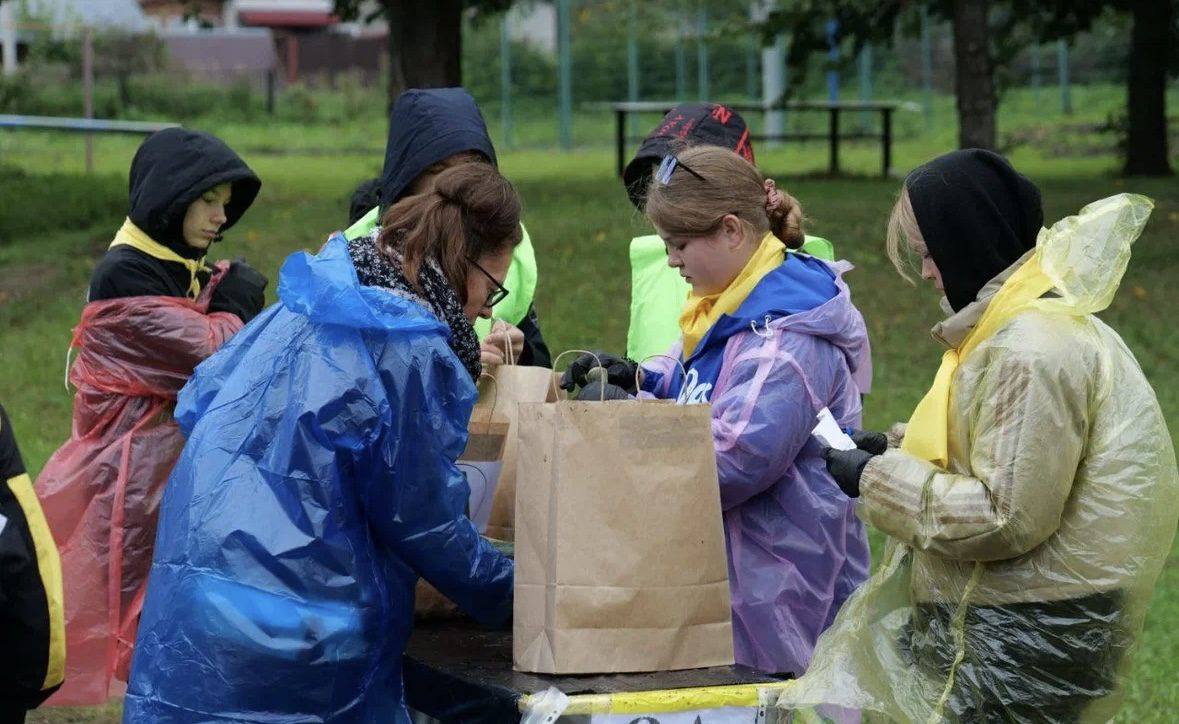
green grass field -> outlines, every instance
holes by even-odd
[[[501,167],[517,184],[525,203],[525,218],[536,247],[541,274],[537,303],[543,328],[554,352],[581,346],[623,350],[630,292],[626,244],[633,235],[648,232],[644,219],[633,210],[612,170],[612,154],[596,130],[588,129],[583,147],[563,154],[542,147],[503,152]],[[1075,130],[1078,124],[1098,124],[1110,109],[1107,92],[1073,118],[1043,120],[1022,95],[1010,96],[1000,123],[1016,139],[1012,160],[1042,186],[1048,220],[1072,213],[1091,200],[1126,190],[1146,194],[1158,202],[1150,225],[1138,244],[1122,291],[1104,318],[1121,332],[1154,385],[1173,433],[1179,431],[1179,328],[1171,315],[1179,306],[1179,290],[1169,284],[1179,271],[1179,183],[1174,180],[1118,180],[1111,138]],[[866,427],[879,429],[907,417],[932,378],[941,354],[927,330],[940,317],[935,291],[906,285],[891,268],[883,253],[884,224],[900,180],[875,178],[880,158],[874,144],[847,146],[844,167],[863,176],[827,180],[809,173],[825,167],[824,143],[759,151],[759,164],[802,202],[809,217],[808,231],[833,240],[840,254],[858,265],[848,279],[871,330],[876,377],[874,390],[866,403]],[[89,272],[123,216],[121,201],[84,229],[63,230],[48,213],[41,231],[0,241],[0,329],[4,329],[0,397],[12,416],[29,468],[34,474],[69,433],[71,398],[63,386],[67,346],[84,298]],[[367,120],[339,127],[205,125],[242,152],[265,182],[257,203],[215,252],[228,257],[243,255],[274,279],[282,259],[293,251],[318,248],[327,234],[345,224],[348,194],[357,182],[379,172],[384,132],[382,111]],[[1169,722],[1179,709],[1179,608],[1179,551],[1176,547],[1158,585],[1120,722]],[[80,138],[27,133],[0,136],[0,161],[36,172],[80,172],[83,146]],[[943,99],[934,132],[924,134],[908,122],[893,157],[899,173],[954,145],[953,122]],[[124,199],[125,175],[137,139],[104,137],[95,141],[97,182],[112,199]],[[31,722],[117,722],[119,710],[116,702],[103,710],[35,712]],[[353,152],[321,153],[332,148],[357,149]]]

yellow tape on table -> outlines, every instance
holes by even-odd
[[[761,702],[760,693],[764,691],[779,691],[793,683],[789,681],[756,684],[720,686],[603,694],[574,695],[569,697],[569,704],[563,713],[569,715],[669,713],[732,707],[758,707]],[[526,710],[531,700],[531,695],[525,695],[518,701],[518,707],[521,712]]]

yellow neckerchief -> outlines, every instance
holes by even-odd
[[[932,386],[912,413],[901,448],[906,452],[946,469],[949,463],[948,446],[949,403],[953,377],[958,366],[978,345],[993,335],[1016,314],[1055,286],[1041,268],[1039,250],[1000,287],[990,302],[978,322],[957,347],[946,351]]]
[[[765,235],[752,256],[734,280],[719,294],[700,296],[690,293],[680,319],[680,327],[683,333],[683,360],[690,358],[701,340],[722,315],[735,313],[761,279],[783,263],[786,252],[785,244],[770,232]]]
[[[198,259],[189,259],[181,256],[172,250],[154,240],[127,218],[108,248],[113,248],[120,245],[128,245],[157,259],[179,263],[185,266],[190,274],[190,283],[187,295],[194,300],[198,299],[201,289],[201,284],[198,277],[198,272],[206,269],[203,256]]]

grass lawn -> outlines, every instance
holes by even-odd
[[[628,239],[648,230],[612,173],[612,152],[602,145],[564,153],[526,149],[503,153],[501,166],[521,191],[541,273],[537,304],[543,329],[554,352],[585,346],[624,350],[629,304]],[[858,265],[848,279],[871,330],[876,384],[866,403],[866,427],[879,429],[907,417],[933,377],[941,351],[928,337],[928,327],[940,317],[934,290],[909,286],[895,275],[883,252],[884,225],[900,181],[875,179],[879,153],[873,145],[847,147],[844,166],[866,176],[834,180],[790,175],[792,171],[823,168],[826,150],[823,143],[759,152],[759,163],[803,203],[809,217],[808,231],[833,240],[839,253]],[[0,241],[0,329],[4,329],[0,396],[13,418],[30,471],[36,473],[69,432],[71,397],[63,386],[67,345],[83,302],[89,271],[121,220],[124,209],[115,204],[107,217],[85,230],[59,231],[50,215],[41,233]],[[1179,183],[1173,179],[1121,181],[1110,174],[1116,163],[1109,153],[1064,148],[1029,135],[1030,141],[1014,148],[1013,161],[1042,186],[1048,220],[1072,213],[1091,200],[1122,191],[1145,193],[1158,202],[1152,221],[1138,244],[1122,291],[1104,318],[1121,332],[1155,386],[1172,431],[1179,432],[1179,329],[1170,313],[1179,307],[1179,289],[1169,285],[1179,271]],[[243,255],[274,279],[283,257],[296,250],[317,248],[328,233],[346,223],[347,197],[356,182],[379,171],[381,157],[367,154],[272,153],[277,147],[320,148],[333,145],[380,149],[384,123],[379,119],[356,128],[209,126],[243,153],[265,182],[257,203],[214,253],[230,257]],[[1120,722],[1166,722],[1179,710],[1179,630],[1170,627],[1179,617],[1179,550],[1175,548],[1158,586]],[[81,139],[26,134],[0,136],[0,159],[33,171],[80,171]],[[125,172],[137,140],[103,137],[95,145],[100,182],[125,186]],[[940,131],[931,135],[909,134],[899,141],[894,158],[901,173],[953,144],[952,134]],[[100,710],[33,712],[30,722],[114,722],[120,716],[117,703]]]

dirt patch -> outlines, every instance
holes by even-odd
[[[60,272],[59,267],[45,263],[31,263],[21,264],[17,263],[0,267],[0,304],[10,302],[54,286],[58,279]]]

